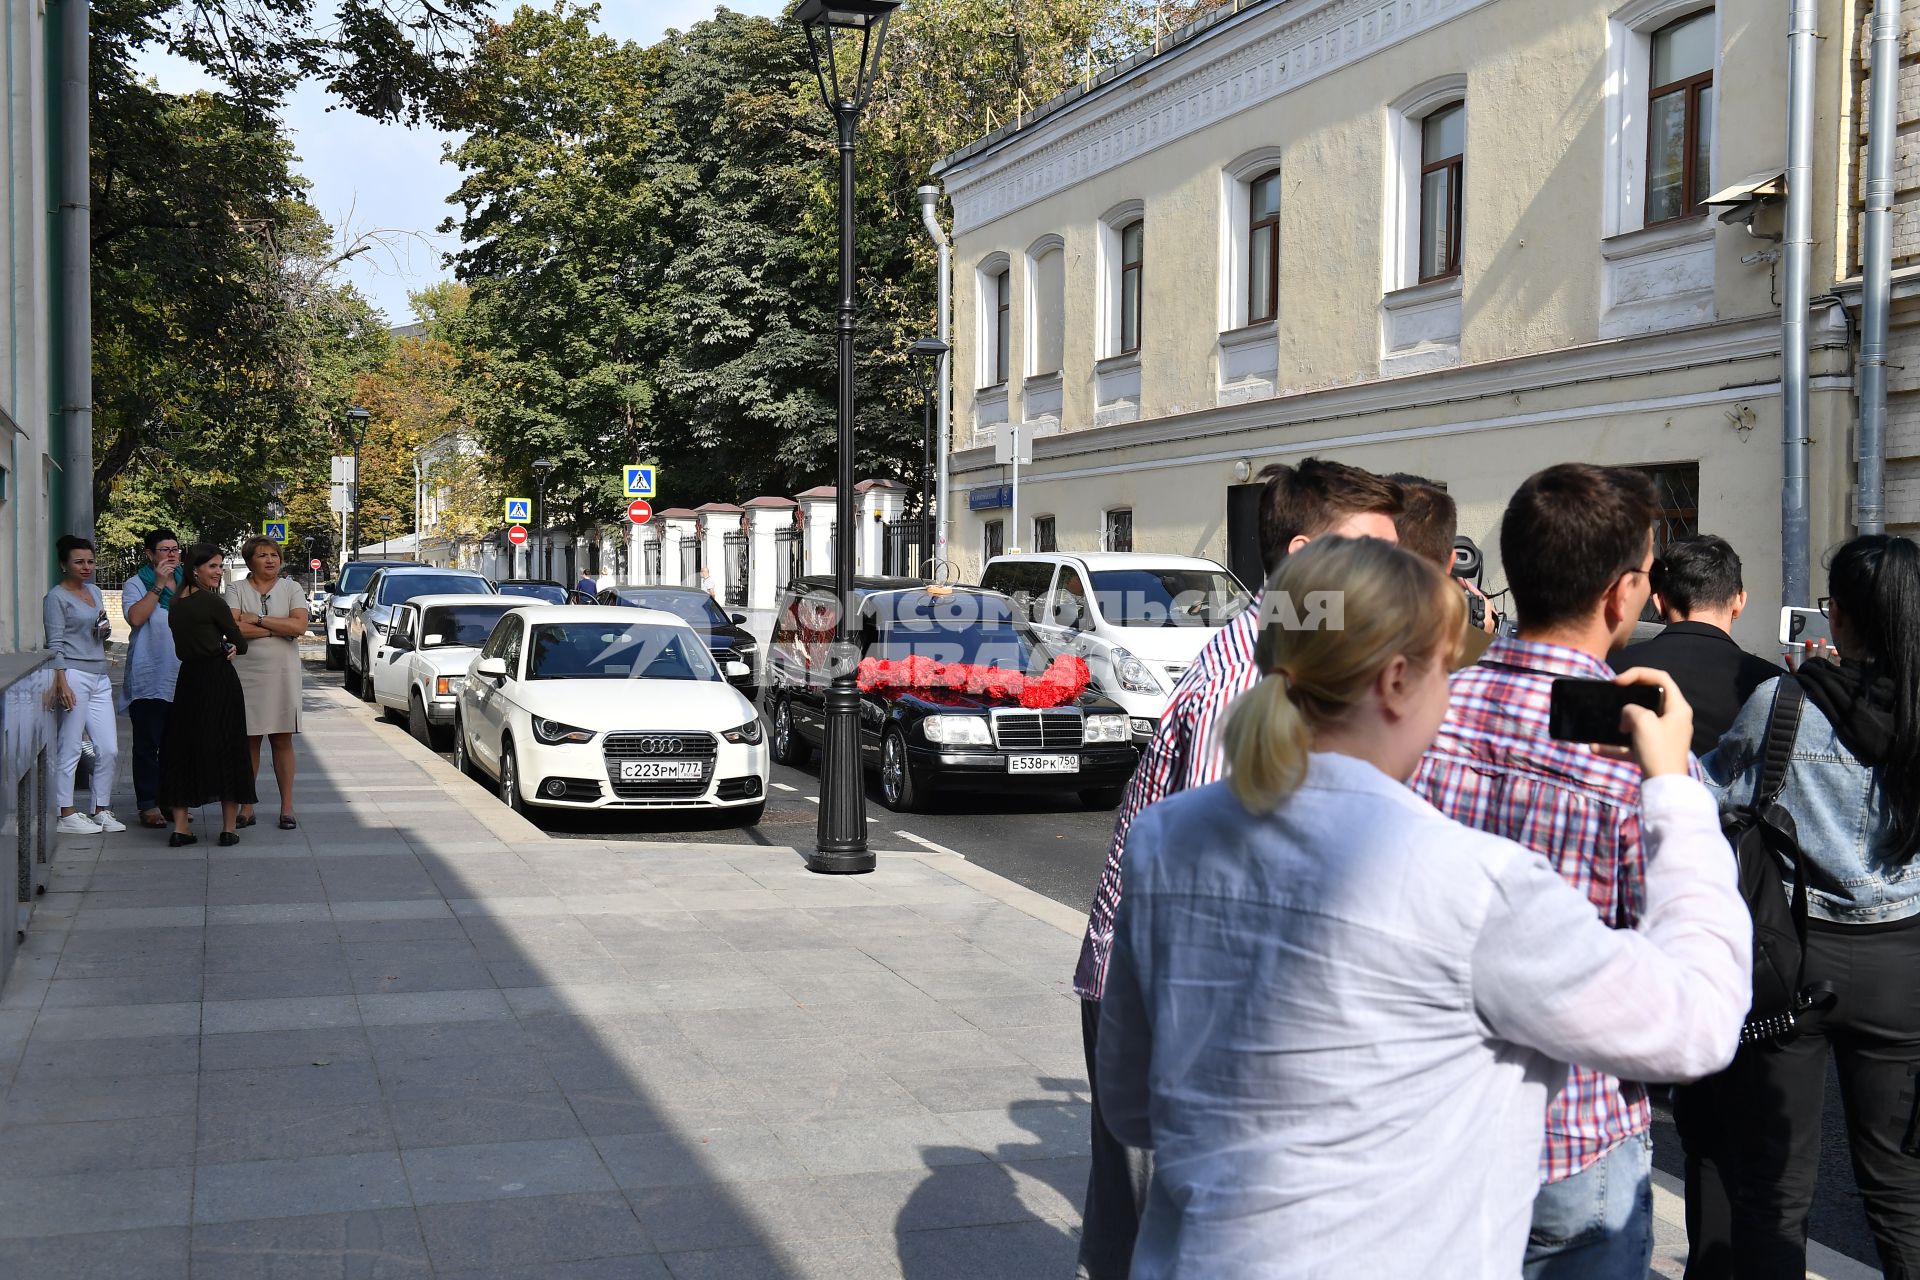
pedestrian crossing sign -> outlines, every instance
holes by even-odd
[[[508,524],[524,524],[531,523],[531,501],[526,498],[508,498],[505,502],[505,519]]]
[[[277,544],[285,544],[288,540],[288,523],[284,520],[263,520],[262,527],[262,536]]]
[[[630,498],[645,498],[650,499],[656,496],[656,467],[648,465],[632,465],[624,468],[624,481],[625,495]]]

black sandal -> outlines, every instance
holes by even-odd
[[[258,820],[255,816],[247,816],[236,819],[236,828],[246,828],[254,826]]]
[[[236,846],[239,842],[239,837],[235,831],[222,831],[218,837],[217,844],[223,847]]]
[[[293,830],[297,828],[297,823],[295,818],[291,815],[281,815],[278,824],[280,830]]]
[[[190,833],[173,832],[169,837],[168,847],[173,848],[183,847],[197,843],[197,836]]]

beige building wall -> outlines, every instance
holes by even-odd
[[[953,559],[963,577],[979,570],[985,522],[1011,512],[969,510],[968,494],[1010,482],[989,448],[1007,421],[1032,420],[1034,463],[1021,469],[1020,530],[1007,530],[1007,545],[1028,544],[1033,516],[1053,515],[1061,548],[1097,546],[1106,510],[1132,508],[1134,549],[1226,556],[1226,491],[1237,469],[1314,455],[1445,480],[1462,507],[1462,529],[1488,550],[1490,586],[1501,586],[1496,521],[1509,493],[1531,471],[1560,460],[1699,466],[1698,527],[1727,535],[1742,550],[1755,606],[1740,639],[1760,649],[1776,625],[1779,592],[1780,376],[1778,201],[1753,205],[1753,228],[1713,216],[1642,228],[1647,32],[1676,17],[1711,8],[1718,33],[1712,188],[1785,170],[1786,6],[1767,0],[1584,2],[1521,0],[1269,0],[1219,14],[1163,52],[942,163],[955,220]],[[1403,265],[1407,117],[1454,96],[1466,101],[1464,232],[1458,280],[1410,288]],[[1848,535],[1853,415],[1848,331],[1836,307],[1814,312],[1813,549],[1816,557]],[[1251,328],[1231,306],[1245,250],[1234,179],[1276,165],[1281,174],[1278,320]],[[1111,358],[1114,233],[1104,225],[1131,210],[1144,216],[1143,341],[1138,358]],[[1057,237],[1066,251],[1061,376],[1028,380],[1022,357],[1037,341],[1029,252]],[[1824,40],[1817,208],[1840,211],[1849,50]],[[1011,271],[1014,366],[1000,388],[980,357],[991,332],[991,272]],[[1817,243],[1814,294],[1825,293],[1841,249],[1828,234]],[[1845,31],[1854,6],[1828,0],[1821,29]]]

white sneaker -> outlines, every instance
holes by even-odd
[[[98,825],[101,831],[109,833],[123,832],[127,830],[126,826],[114,817],[110,810],[99,810],[92,815],[93,819]]]
[[[101,833],[101,828],[91,817],[77,810],[75,813],[63,816],[57,822],[56,829],[59,833],[79,835],[93,835]]]

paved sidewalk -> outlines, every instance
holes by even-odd
[[[1078,940],[1074,913],[955,858],[915,851],[886,854],[869,877],[819,878],[790,849],[607,844],[546,838],[393,727],[375,726],[335,688],[308,688],[296,833],[274,830],[272,782],[264,779],[262,823],[222,850],[202,814],[200,845],[174,852],[149,831],[61,842],[54,879],[0,1007],[0,1276],[61,1277],[613,1277],[1056,1278],[1071,1274],[1089,1123],[1076,1007],[1067,988]]]

